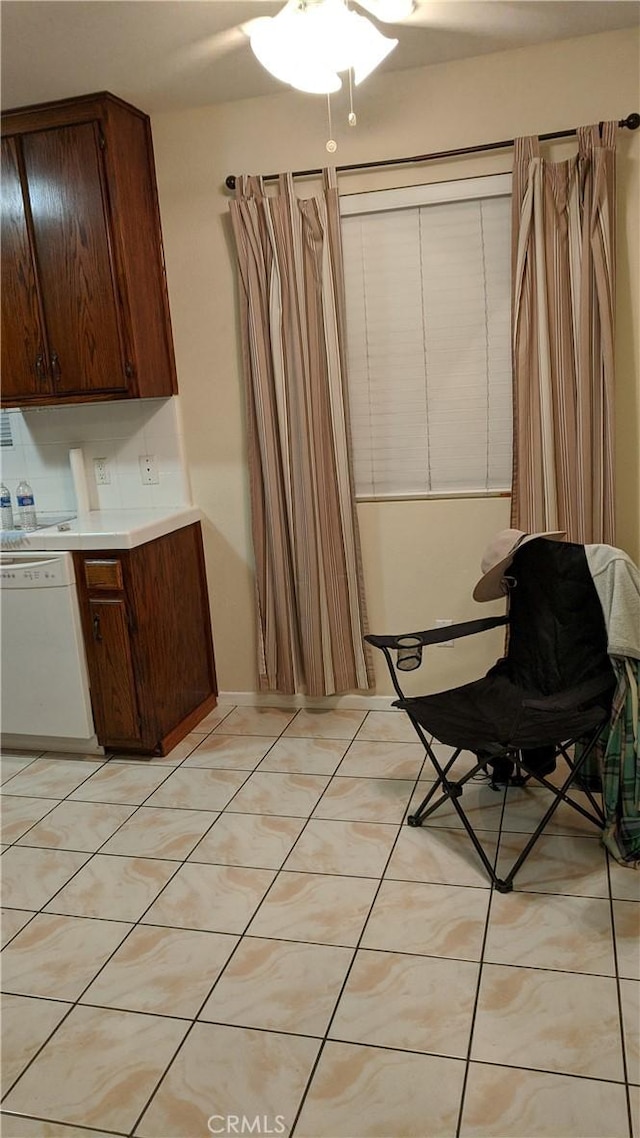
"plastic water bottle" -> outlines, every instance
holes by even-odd
[[[33,492],[31,486],[25,481],[21,481],[16,490],[16,494],[18,509],[18,515],[20,528],[24,531],[31,531],[37,529],[37,520]]]
[[[9,490],[3,483],[0,487],[0,501],[1,523],[2,530],[12,530],[14,526],[13,512],[11,502],[11,495]]]

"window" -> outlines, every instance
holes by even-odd
[[[13,441],[10,416],[8,412],[4,410],[0,412],[0,446],[5,447],[13,447]]]
[[[346,292],[350,414],[357,497],[374,498],[499,491],[510,489],[512,414],[510,326],[510,174],[420,187],[347,196],[341,199]]]

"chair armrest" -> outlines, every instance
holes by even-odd
[[[523,699],[521,706],[543,711],[571,710],[579,707],[583,704],[589,702],[607,691],[613,693],[616,683],[615,675],[612,670],[608,672],[604,672],[576,687],[541,698]]]
[[[503,615],[501,616],[484,618],[420,632],[405,633],[398,636],[365,635],[364,640],[378,648],[398,649],[398,641],[410,636],[420,640],[423,646],[431,645],[471,635],[509,623],[509,616]]]

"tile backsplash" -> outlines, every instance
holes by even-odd
[[[7,432],[3,429],[3,444],[0,454],[3,481],[10,489],[14,503],[17,484],[25,478],[32,487],[37,511],[71,513],[77,510],[69,457],[69,449],[82,448],[90,505],[92,509],[132,508],[147,506],[168,507],[192,504],[184,452],[179,397],[170,398],[5,411],[11,431],[11,444],[7,446]],[[139,459],[144,455],[154,455],[159,478],[158,484],[142,484]],[[95,459],[106,459],[111,483],[98,485],[95,476]]]

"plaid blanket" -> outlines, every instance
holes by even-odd
[[[610,720],[597,743],[596,748],[602,784],[603,804],[605,816],[604,843],[615,859],[625,865],[640,866],[640,739],[638,694],[640,690],[640,661],[629,657],[610,656],[617,680]]]

